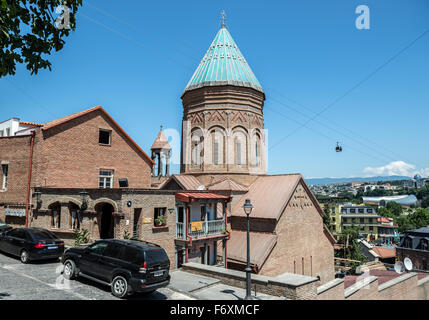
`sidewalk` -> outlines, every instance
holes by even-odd
[[[179,292],[199,300],[242,300],[245,296],[246,290],[244,289],[222,284],[219,280],[199,275],[189,273],[179,270],[170,271],[171,279],[168,288],[177,292]],[[257,300],[285,300],[285,297],[278,297],[260,293],[257,293],[255,298],[255,293],[252,289],[252,296]]]

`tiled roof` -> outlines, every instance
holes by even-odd
[[[277,235],[265,233],[255,232],[250,232],[250,263],[260,269],[263,265],[266,260],[277,242]],[[234,260],[242,263],[246,263],[247,259],[247,233],[243,231],[232,230],[230,238],[228,241],[228,248],[227,252],[228,256],[228,260]]]
[[[43,130],[46,130],[60,124],[64,123],[81,116],[87,114],[96,110],[102,109],[102,107],[101,106],[97,106],[95,107],[77,112],[51,121],[43,124]]]
[[[206,86],[227,85],[243,86],[253,88],[263,93],[263,89],[251,69],[226,27],[222,26],[190,80],[185,89],[185,92],[194,89]]]
[[[169,145],[168,141],[163,132],[162,129],[161,129],[152,146],[151,149],[167,149],[171,150],[171,146]]]
[[[43,126],[43,124],[39,123],[24,121],[20,121],[19,124],[20,126],[33,127],[39,127]]]
[[[212,185],[207,187],[208,190],[221,190],[240,191],[244,191],[244,192],[248,191],[248,188],[228,178],[225,179]]]
[[[395,250],[391,249],[384,248],[380,247],[373,247],[372,250],[383,259],[390,258],[394,258],[395,256]]]

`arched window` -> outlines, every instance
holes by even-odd
[[[78,206],[72,203],[70,203],[69,206],[70,217],[69,218],[69,225],[70,229],[74,230],[80,228],[79,209]]]
[[[50,211],[51,209],[51,228],[54,229],[59,229],[61,225],[61,207],[59,203],[57,201],[57,203],[50,206],[49,207]]]
[[[234,145],[234,159],[235,164],[240,165],[246,165],[247,163],[247,132],[242,128],[238,128],[233,131]]]
[[[214,139],[213,152],[213,156],[214,164],[217,165],[219,164],[219,139],[215,137]]]
[[[261,165],[261,145],[261,141],[260,136],[257,132],[254,137],[254,154],[255,160],[254,162],[257,167]]]
[[[241,138],[236,138],[236,152],[237,158],[236,162],[238,165],[242,165],[242,143],[240,139]]]
[[[224,137],[225,135],[221,128],[216,128],[210,131],[211,141],[211,146],[212,150],[211,155],[211,161],[213,165],[220,165],[224,163],[225,162],[224,147]]]
[[[202,131],[200,129],[196,129],[192,131],[191,138],[191,164],[194,165],[198,165],[202,164],[203,157],[203,153],[204,139]]]

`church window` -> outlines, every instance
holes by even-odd
[[[192,144],[192,163],[193,165],[197,165],[198,163],[198,143],[197,141],[193,141]]]
[[[237,164],[240,165],[242,164],[242,156],[241,158],[242,152],[241,145],[241,141],[237,139],[236,145],[237,151],[236,149],[237,155]]]
[[[218,139],[215,139],[214,142],[214,148],[213,152],[214,164],[217,165],[219,164],[219,143]]]

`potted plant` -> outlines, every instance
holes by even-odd
[[[166,224],[166,218],[162,217],[164,216],[160,216],[156,218],[155,221],[155,225],[158,226],[165,226]]]

